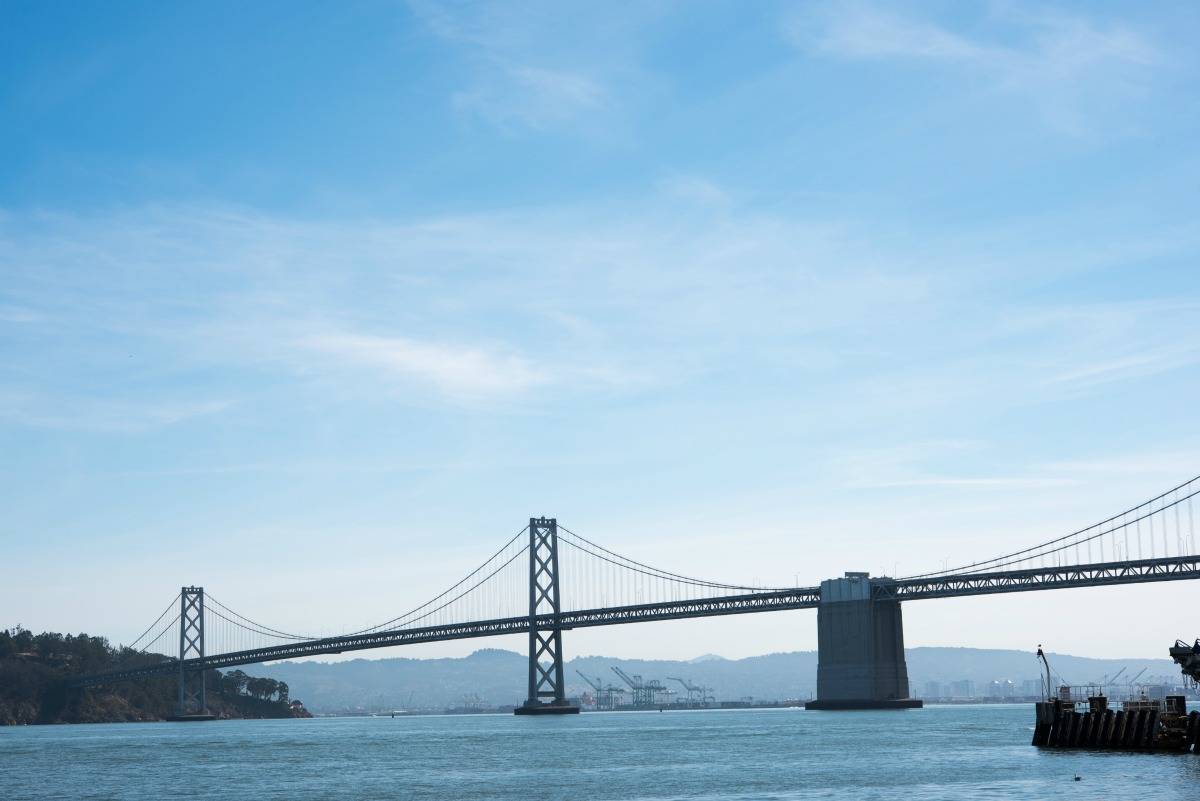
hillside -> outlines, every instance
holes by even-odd
[[[282,679],[315,711],[328,712],[403,709],[439,709],[462,705],[466,697],[488,706],[518,703],[524,697],[527,666],[526,656],[508,650],[482,649],[464,658],[351,660],[342,662],[286,662],[246,667],[247,672]],[[809,698],[815,691],[817,659],[816,651],[775,653],[731,661],[714,655],[687,661],[619,659],[595,656],[578,657],[565,664],[568,694],[580,694],[588,687],[575,671],[618,685],[622,684],[610,667],[664,681],[671,675],[714,688],[718,700]],[[906,651],[911,682],[919,695],[926,681],[948,682],[968,679],[982,687],[994,679],[1035,680],[1041,675],[1034,654],[1025,651],[961,648],[914,648]],[[1177,682],[1179,669],[1168,659],[1101,659],[1049,654],[1054,670],[1070,682],[1083,683],[1114,674],[1124,666],[1130,675],[1147,668],[1144,680],[1154,676]]]
[[[72,676],[107,671],[118,667],[159,662],[164,658],[112,648],[105,639],[86,635],[37,634],[18,628],[10,631],[0,630],[0,725],[143,721],[162,720],[174,712],[178,690],[174,674],[103,686],[72,690],[65,684]],[[206,671],[208,711],[222,718],[276,718],[309,716],[302,706],[292,706],[288,685],[275,679],[250,677],[238,670],[228,672]]]

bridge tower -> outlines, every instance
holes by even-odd
[[[177,718],[182,719],[208,718],[205,682],[203,669],[189,671],[185,667],[185,660],[198,658],[203,659],[205,655],[204,624],[204,591],[202,587],[186,586],[181,589],[179,676]]]
[[[902,615],[899,600],[881,597],[880,589],[895,583],[893,579],[869,577],[868,573],[847,572],[843,578],[823,581],[818,609],[818,660],[817,699],[806,704],[807,709],[827,710],[920,708],[923,702],[909,697],[909,686],[904,649]]]
[[[530,577],[528,695],[523,705],[513,710],[517,715],[562,714],[579,713],[579,707],[568,703],[564,694],[565,687],[562,654],[561,626],[559,621],[560,605],[557,523],[555,518],[531,518],[529,522],[529,555]]]

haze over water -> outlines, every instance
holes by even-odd
[[[5,799],[92,799],[110,801],[160,798],[313,801],[328,799],[383,799],[533,801],[540,799],[602,800],[732,799],[1055,799],[1134,798],[1151,791],[1156,801],[1194,799],[1200,782],[1200,760],[1194,756],[1044,751],[1029,746],[1032,710],[1028,705],[936,707],[906,712],[829,713],[783,710],[587,714],[534,720],[501,715],[215,722],[211,724],[120,724],[0,729],[0,769]]]

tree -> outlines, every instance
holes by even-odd
[[[245,693],[250,677],[240,670],[235,670],[226,673],[222,676],[220,685],[222,693],[229,696],[237,696]]]
[[[32,650],[34,639],[34,635],[28,630],[22,628],[19,624],[13,631],[13,638],[16,651],[20,653]]]
[[[274,679],[253,677],[247,681],[247,688],[251,696],[265,700],[275,693],[277,688],[277,683]]]

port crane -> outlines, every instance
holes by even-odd
[[[623,695],[626,690],[611,683],[605,686],[600,678],[593,679],[580,671],[576,670],[577,674],[596,692],[596,708],[610,710],[615,709],[617,705],[617,694]]]
[[[713,688],[691,683],[691,682],[679,677],[672,677],[668,676],[666,679],[677,682],[684,688],[687,693],[687,699],[689,703],[698,703],[702,705],[715,702],[715,697],[711,695]]]
[[[644,681],[641,675],[636,674],[631,676],[616,666],[612,666],[612,670],[632,689],[633,706],[649,707],[655,705],[655,693],[666,691],[666,687],[656,679]]]
[[[1110,677],[1106,674],[1100,680],[1092,682],[1087,686],[1097,688],[1096,693],[1100,695],[1104,695],[1109,687],[1116,687],[1116,681],[1121,675],[1125,673],[1127,666],[1122,668]]]
[[[1144,668],[1131,678],[1128,682],[1129,691],[1128,692],[1130,698],[1133,698],[1135,682],[1148,670],[1148,668]]]
[[[1122,669],[1110,678],[1106,677],[1103,683],[1106,686],[1115,683],[1116,679],[1120,677],[1126,670],[1128,666],[1120,668]]]

